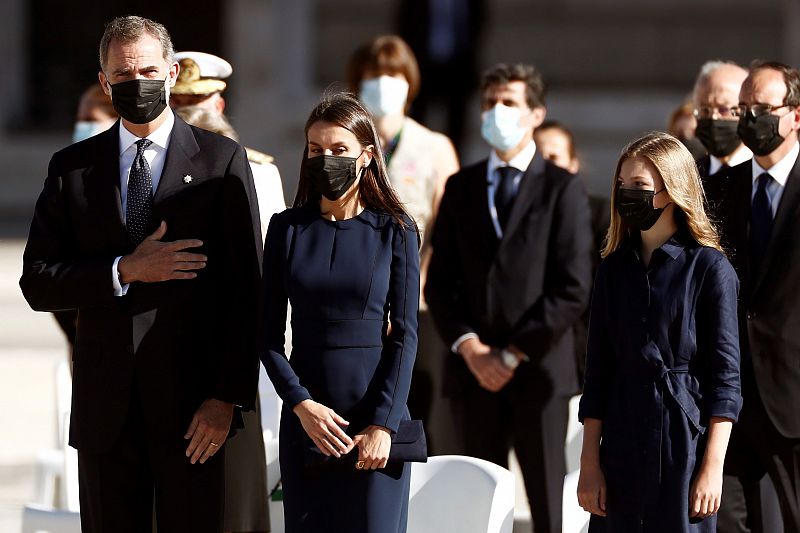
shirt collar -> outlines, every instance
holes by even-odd
[[[499,167],[506,166],[510,166],[523,172],[527,170],[536,152],[536,144],[532,139],[519,154],[518,154],[508,162],[505,162],[500,159],[495,150],[492,150],[489,157],[489,168],[492,173]]]
[[[156,145],[164,149],[167,148],[171,134],[175,121],[173,112],[170,110],[167,115],[165,120],[159,128],[146,137]],[[127,130],[120,119],[119,136],[119,140],[120,154],[124,153],[140,138]]]
[[[754,183],[763,172],[768,172],[771,177],[783,187],[785,186],[788,179],[789,174],[794,166],[800,152],[800,143],[796,142],[787,155],[769,169],[763,169],[753,157],[752,161],[752,178]]]
[[[754,156],[748,147],[742,145],[733,152],[730,160],[726,164],[730,167],[736,166],[752,158]],[[718,158],[712,155],[709,155],[710,159],[709,170],[709,175],[715,174],[719,171],[723,164]]]
[[[677,259],[679,255],[683,252],[685,245],[683,241],[685,237],[682,235],[683,229],[679,229],[659,248],[673,259]]]
[[[679,227],[677,231],[664,243],[653,252],[662,251],[674,260],[678,258],[686,247],[687,243],[691,238],[688,230]],[[623,243],[623,247],[628,249],[629,253],[632,253],[638,261],[639,255],[639,249],[641,245],[641,237],[638,231],[628,234]]]

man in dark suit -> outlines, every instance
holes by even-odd
[[[493,148],[488,159],[460,171],[449,179],[432,236],[433,253],[424,294],[443,339],[452,349],[445,362],[445,392],[450,396],[458,431],[466,453],[506,467],[512,444],[521,465],[536,533],[560,533],[562,489],[565,472],[564,453],[569,398],[577,388],[572,328],[585,308],[589,295],[592,239],[587,195],[579,178],[545,160],[532,140],[533,131],[545,118],[543,81],[537,71],[528,65],[497,65],[484,74],[482,82],[482,134]]]
[[[702,66],[695,83],[693,93],[694,115],[698,121],[695,134],[709,153],[696,161],[707,197],[715,199],[715,205],[708,205],[707,211],[715,223],[719,224],[718,211],[722,209],[721,203],[726,201],[729,169],[752,158],[752,153],[742,142],[737,133],[738,119],[735,112],[742,83],[747,76],[747,70],[732,62],[708,61]]]
[[[122,17],[109,22],[100,44],[100,82],[122,118],[110,130],[68,147],[53,155],[31,227],[20,285],[30,306],[37,311],[77,310],[70,444],[78,449],[82,529],[84,533],[150,531],[154,501],[159,532],[222,532],[223,444],[232,425],[234,406],[253,408],[258,372],[255,340],[260,234],[252,179],[243,148],[228,139],[191,127],[175,116],[167,105],[169,87],[173,86],[179,70],[168,33],[162,25],[141,17]]]
[[[738,131],[754,158],[731,169],[729,200],[721,214],[723,240],[741,281],[740,306],[743,408],[738,422],[734,427],[725,465],[724,492],[717,530],[723,533],[736,533],[757,530],[758,483],[765,473],[769,474],[777,491],[786,533],[800,533],[800,362],[800,272],[797,265],[800,257],[800,174],[798,134],[800,127],[800,73],[795,69],[776,62],[760,62],[753,65],[741,88],[737,113],[740,117]]]

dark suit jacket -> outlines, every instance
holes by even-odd
[[[260,244],[259,222],[253,182],[244,148],[228,139],[190,126],[176,116],[161,179],[154,196],[153,223],[167,222],[165,241],[194,238],[204,241],[200,251],[208,256],[207,266],[195,279],[153,283],[132,283],[126,296],[116,297],[113,293],[111,268],[115,258],[135,250],[125,228],[121,206],[118,133],[119,123],[106,132],[68,147],[52,156],[43,190],[37,202],[25,253],[20,286],[30,306],[37,311],[79,310],[73,358],[74,370],[70,444],[85,451],[100,452],[112,446],[125,420],[133,390],[141,402],[149,430],[157,436],[183,436],[196,409],[205,399],[214,398],[249,407],[254,405],[258,375],[256,339]]]
[[[730,177],[731,167],[723,167],[714,174],[710,174],[710,155],[705,155],[696,161],[701,179],[706,199],[705,206],[708,217],[721,233],[721,243],[727,254],[731,244],[722,230],[724,214],[730,210],[731,206],[728,205],[731,201],[732,190]]]
[[[523,177],[502,241],[497,238],[488,209],[487,190],[487,160],[463,169],[448,180],[432,235],[433,252],[425,289],[425,297],[444,341],[449,346],[464,333],[475,332],[486,343],[499,348],[513,343],[532,359],[519,366],[509,387],[520,398],[546,398],[555,393],[572,394],[577,388],[572,327],[586,307],[589,295],[592,240],[589,203],[583,185],[578,177],[545,161],[538,152]],[[452,386],[463,386],[464,380],[474,380],[460,356],[450,354],[446,376]]]
[[[758,271],[752,271],[750,265],[749,242],[749,229],[752,189],[752,162],[747,161],[730,169],[721,218],[721,233],[732,263],[740,278],[740,335],[743,358],[751,357],[754,376],[760,397],[773,424],[787,438],[800,438],[800,416],[796,413],[800,400],[800,165],[796,161],[788,179],[774,221],[767,253]],[[742,364],[745,404],[749,393],[746,388],[749,365]]]

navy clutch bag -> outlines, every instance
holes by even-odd
[[[427,443],[423,425],[421,420],[407,420],[400,422],[397,432],[391,434],[391,446],[389,456],[389,463],[396,463],[400,465],[406,462],[427,462]],[[340,459],[325,455],[306,437],[308,443],[304,453],[306,470],[316,470],[321,467],[328,468],[337,465],[352,468],[358,459],[358,449],[354,448],[350,453]]]
[[[406,462],[427,462],[427,443],[423,425],[421,420],[409,420],[405,421],[401,421],[397,432],[391,435],[392,444],[389,455],[389,461]]]

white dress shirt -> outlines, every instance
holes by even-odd
[[[487,187],[488,207],[491,217],[498,239],[502,239],[503,233],[497,214],[495,203],[495,192],[499,184],[499,174],[496,170],[501,167],[508,166],[515,168],[518,172],[514,180],[515,195],[518,191],[521,180],[531,163],[536,153],[536,144],[532,139],[519,154],[507,162],[500,159],[495,150],[492,150],[489,156],[487,166]],[[478,338],[477,334],[473,332],[469,332],[462,335],[452,344],[451,349],[454,353],[458,353],[458,349],[463,342],[471,338]]]
[[[144,156],[150,166],[153,194],[157,190],[163,170],[166,157],[167,149],[175,121],[173,113],[169,111],[163,124],[146,138],[152,142],[144,152]],[[123,222],[126,215],[128,184],[130,170],[137,152],[136,142],[141,139],[125,128],[124,123],[120,122],[119,133],[119,146],[120,158],[119,162],[120,176],[120,188]],[[119,279],[118,266],[121,256],[115,259],[112,268],[112,279],[115,296],[124,296],[129,288],[129,284],[122,285]]]
[[[518,171],[514,180],[514,190],[516,195],[522,178],[534,157],[536,150],[536,144],[532,139],[527,146],[518,154],[508,162],[502,161],[494,149],[492,150],[489,157],[487,167],[487,187],[488,207],[498,239],[502,239],[503,234],[497,214],[495,203],[495,195],[499,182],[500,176],[496,169],[506,166],[513,167]]]
[[[730,167],[738,165],[752,158],[753,154],[746,146],[742,145],[732,154],[730,161],[726,164]],[[724,164],[716,157],[709,154],[710,161],[709,166],[709,175],[713,175],[717,173]]]
[[[777,163],[769,169],[763,169],[753,157],[752,161],[752,177],[753,183],[751,193],[751,202],[758,187],[757,180],[760,175],[767,171],[772,178],[766,188],[766,192],[770,203],[773,219],[777,212],[782,195],[790,173],[796,162],[800,153],[800,145],[797,141],[788,154]]]

